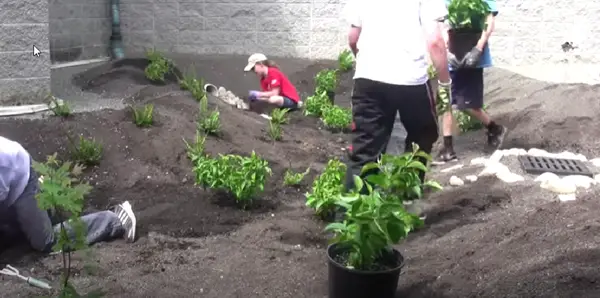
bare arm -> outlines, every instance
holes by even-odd
[[[348,36],[348,43],[351,50],[355,57],[357,55],[358,51],[357,45],[360,35],[361,31],[361,27],[359,27],[352,25],[349,31]]]
[[[447,35],[446,27],[444,21],[447,17],[448,12],[444,0],[421,0],[420,7],[420,19],[426,42],[426,46],[429,53],[430,59],[437,73],[439,81],[442,83],[450,83],[450,77],[448,67],[448,61],[446,45]]]
[[[361,33],[362,25],[361,6],[360,8],[361,3],[360,0],[350,0],[344,10],[345,18],[349,24],[350,28],[348,32],[348,44],[355,57],[359,50],[357,46],[359,38]]]
[[[487,23],[486,29],[483,33],[476,46],[481,52],[487,43],[491,35],[495,28],[495,18],[494,14],[489,14],[486,19],[486,25]]]
[[[279,87],[275,87],[270,91],[260,92],[258,96],[259,98],[264,99],[270,98],[270,97],[279,95],[280,93],[280,89]]]

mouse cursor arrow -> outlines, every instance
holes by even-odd
[[[41,52],[34,44],[33,47],[33,56],[36,57],[40,57],[41,53]]]

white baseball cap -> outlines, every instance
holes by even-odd
[[[245,71],[247,72],[252,70],[257,63],[266,61],[268,60],[266,56],[264,54],[258,53],[253,53],[248,59],[248,63],[244,70]]]

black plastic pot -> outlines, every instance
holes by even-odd
[[[391,269],[383,271],[362,271],[350,269],[337,262],[336,258],[339,254],[344,252],[344,249],[336,244],[332,244],[327,248],[328,264],[329,298],[393,298],[395,297],[400,274],[404,264],[404,258],[398,251],[394,249],[389,261],[397,264]]]
[[[335,91],[326,91],[326,94],[332,104],[334,103],[335,99],[335,95],[336,95]]]
[[[476,46],[480,38],[481,38],[482,30],[473,29],[467,28],[468,29],[462,28],[464,29],[450,29],[448,33],[449,38],[448,45],[448,49],[459,61],[463,59],[466,54],[474,47]]]

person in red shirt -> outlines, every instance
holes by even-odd
[[[247,72],[254,71],[260,78],[260,83],[262,91],[253,90],[249,92],[249,99],[252,101],[257,100],[267,102],[282,108],[286,108],[294,110],[301,106],[301,102],[297,90],[287,77],[278,67],[263,54],[255,53],[249,57],[247,66],[243,70]]]

